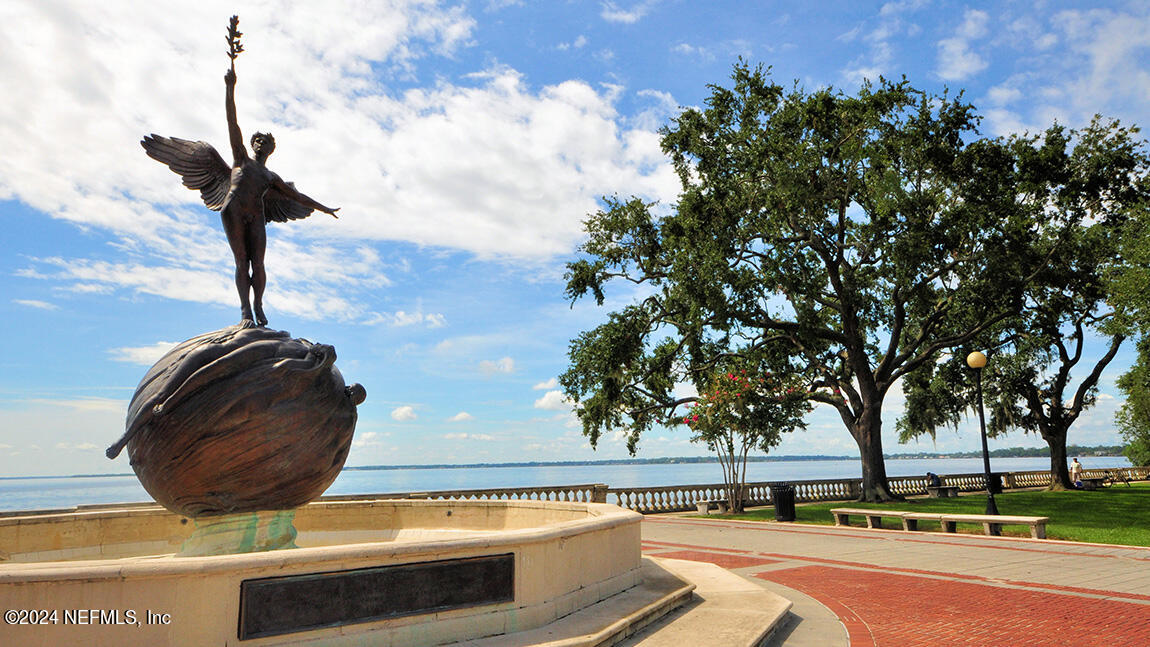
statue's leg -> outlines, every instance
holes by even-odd
[[[261,326],[265,326],[268,322],[262,307],[262,299],[266,285],[266,272],[264,262],[266,247],[266,231],[263,217],[253,219],[248,228],[248,251],[252,269],[251,282],[253,293],[253,303],[256,323]]]
[[[241,325],[249,326],[254,325],[251,307],[249,301],[249,293],[251,285],[251,280],[249,274],[249,260],[247,250],[245,227],[240,216],[226,208],[220,213],[224,230],[234,257],[235,265],[235,282],[241,306]]]

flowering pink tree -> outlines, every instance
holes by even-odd
[[[714,374],[702,388],[696,401],[688,405],[685,415],[671,419],[674,423],[687,425],[693,433],[692,442],[705,442],[709,449],[716,452],[722,469],[727,498],[733,512],[742,512],[745,496],[747,454],[754,448],[766,452],[780,442],[781,434],[805,427],[803,418],[811,409],[808,393],[796,387],[793,380],[769,372],[757,373],[736,369]]]

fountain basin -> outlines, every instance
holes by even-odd
[[[196,524],[157,506],[102,507],[0,516],[0,607],[27,611],[22,620],[38,624],[5,624],[0,632],[20,645],[219,645],[344,644],[433,645],[536,628],[637,585],[640,580],[640,515],[607,504],[530,501],[441,501],[377,499],[310,503],[295,510],[295,549],[207,556],[180,556],[178,552]]]

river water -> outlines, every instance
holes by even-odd
[[[412,467],[377,470],[344,470],[325,494],[365,494],[464,489],[605,483],[612,487],[644,487],[718,483],[723,480],[718,463],[620,465],[612,464],[455,468],[424,468]],[[0,478],[0,511],[71,507],[75,505],[151,501],[134,476],[87,476],[78,477]],[[861,477],[859,460],[795,460],[748,463],[747,481],[788,481]],[[982,459],[887,459],[888,476],[924,475],[928,471],[943,474],[982,473]],[[993,472],[1048,470],[1049,458],[1002,458],[990,461]],[[1131,466],[1125,457],[1084,457],[1079,459],[1087,469]]]

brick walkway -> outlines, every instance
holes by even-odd
[[[842,625],[852,647],[906,647],[948,645],[1011,647],[1150,647],[1150,549],[985,537],[690,519],[660,516],[647,518],[643,525],[643,549],[646,554],[714,563],[749,577],[759,578],[806,594],[828,609]]]

